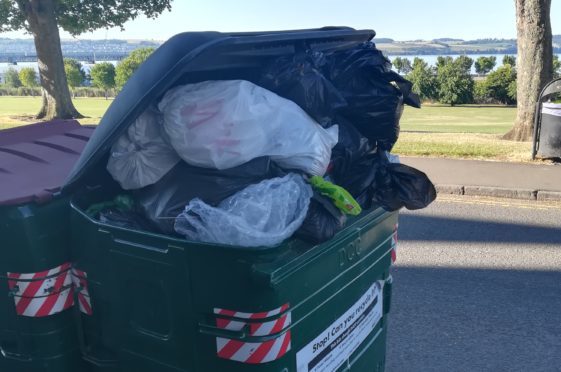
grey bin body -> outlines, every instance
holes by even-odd
[[[540,95],[537,103],[534,124],[533,146],[532,153],[532,159],[536,159],[536,155],[541,158],[561,158],[561,103],[545,102],[561,94],[561,78],[552,81],[545,86]]]
[[[544,158],[561,158],[561,104],[549,103],[544,103],[542,107],[539,146],[537,153],[538,156]]]

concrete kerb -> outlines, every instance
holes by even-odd
[[[555,191],[538,191],[537,194],[537,200],[540,201],[561,201],[561,192]]]
[[[550,201],[561,201],[561,192],[553,191],[512,188],[493,187],[485,186],[471,186],[457,185],[439,184],[434,186],[439,194],[493,197],[527,200]]]

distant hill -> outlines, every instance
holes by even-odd
[[[374,42],[378,44],[379,43],[392,43],[396,40],[389,38],[379,38],[375,37],[374,40]]]
[[[456,54],[515,54],[517,50],[515,39],[504,39],[490,38],[471,40],[465,40],[445,37],[430,40],[397,41],[391,38],[375,38],[374,41],[379,49],[383,50],[387,55],[424,55],[435,54],[439,55]],[[158,47],[163,42],[152,40],[122,40],[116,39],[100,40],[66,39],[62,41],[63,54],[68,53],[129,53],[133,50],[142,47]],[[23,55],[35,53],[35,47],[32,39],[12,39],[0,37],[0,54],[18,54]],[[561,35],[553,35],[554,53],[561,53]]]
[[[390,55],[437,55],[460,54],[516,54],[517,50],[516,39],[503,39],[491,38],[471,40],[467,40],[448,38],[439,38],[434,40],[426,41],[422,40],[385,42],[374,40],[378,48]],[[553,35],[553,45],[554,53],[561,53],[561,35]]]
[[[433,42],[447,43],[454,42],[461,42],[465,41],[463,39],[445,38],[439,38],[437,39],[433,39]]]
[[[99,40],[69,39],[61,41],[63,54],[75,52],[82,53],[112,52],[127,53],[141,47],[157,47],[163,43],[159,41],[141,40],[121,40],[117,39]],[[18,39],[0,38],[0,53],[11,54],[11,53],[24,54],[35,54],[35,48],[33,39]]]

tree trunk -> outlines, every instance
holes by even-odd
[[[517,116],[513,128],[502,138],[512,140],[523,141],[532,139],[535,109],[541,90],[553,77],[552,64],[552,34],[550,16],[551,0],[515,0],[517,25],[517,44],[518,48],[517,67]]]
[[[51,120],[55,118],[66,119],[83,117],[73,105],[68,86],[64,68],[59,32],[55,12],[54,0],[19,0],[18,5],[26,16],[30,31],[33,35],[38,59],[39,72],[42,89],[42,106],[36,118]]]

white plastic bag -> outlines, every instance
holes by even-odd
[[[158,107],[164,115],[164,128],[170,139],[170,143],[186,162],[195,166],[220,169],[228,169],[242,164],[256,157],[268,156],[283,168],[301,170],[312,175],[321,175],[325,173],[330,160],[331,150],[338,140],[338,128],[334,126],[326,130],[314,121],[296,104],[250,82],[242,80],[230,80],[228,81],[208,81],[176,87],[167,92]]]
[[[216,207],[209,206],[199,199],[193,199],[176,219],[175,224],[175,231],[189,239],[199,241],[247,247],[275,246],[291,236],[301,225],[305,219],[313,192],[311,186],[299,175],[292,173],[282,178],[273,178],[250,186],[223,201]]]
[[[162,116],[148,108],[136,120],[111,148],[111,152],[107,166],[107,169],[114,179],[126,190],[141,188],[155,183],[169,171],[180,159],[176,152],[164,139],[163,123]]]
[[[542,105],[542,113],[559,117],[561,117],[561,104],[557,103],[549,102],[544,102]]]

